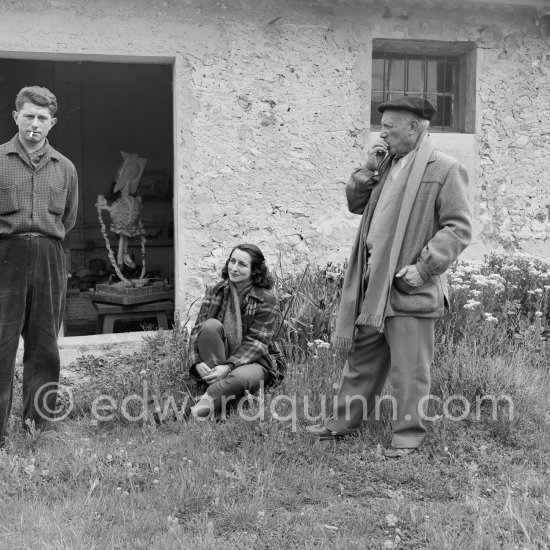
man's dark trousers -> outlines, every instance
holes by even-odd
[[[24,341],[23,372],[23,424],[27,420],[34,421],[36,428],[55,410],[57,396],[56,392],[59,379],[60,362],[57,338],[63,317],[65,303],[67,276],[66,257],[60,240],[42,236],[24,235],[0,237],[0,446],[4,441],[7,431],[12,399],[14,370],[19,338],[22,334]]]

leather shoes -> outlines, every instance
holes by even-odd
[[[391,446],[385,450],[384,455],[387,458],[392,458],[399,459],[414,453],[418,451],[418,448],[398,448]]]
[[[314,425],[306,426],[306,431],[311,434],[317,437],[321,440],[340,439],[344,437],[344,435],[334,431],[330,430],[323,424],[318,424]]]

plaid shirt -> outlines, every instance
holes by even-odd
[[[17,134],[10,141],[0,146],[0,235],[10,235],[33,232],[63,240],[66,234],[75,225],[78,203],[78,185],[76,169],[70,161],[50,146],[46,139],[44,153],[35,167],[21,144]]]
[[[274,293],[264,288],[253,287],[244,299],[244,311],[242,315],[242,332],[243,336],[241,345],[227,360],[234,368],[251,363],[258,363],[265,367],[273,377],[277,378],[279,374],[275,363],[269,354],[269,347],[279,322],[280,312],[277,299]],[[190,334],[190,345],[189,364],[190,368],[201,361],[197,339],[198,333],[203,323],[208,319],[213,318],[223,321],[220,317],[223,313],[224,300],[228,299],[228,285],[227,280],[207,288],[195,325]]]

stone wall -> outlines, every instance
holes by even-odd
[[[549,115],[549,35],[538,9],[445,0],[419,0],[407,8],[407,2],[346,1],[236,0],[124,0],[22,0],[0,6],[0,49],[4,56],[58,59],[126,59],[132,56],[174,63],[176,283],[178,303],[183,308],[215,277],[231,247],[241,241],[257,242],[268,254],[270,262],[288,271],[304,264],[343,260],[347,256],[359,221],[346,211],[342,186],[352,169],[362,161],[369,138],[370,59],[372,38],[395,38],[470,41],[478,43],[477,69],[476,134],[455,139],[445,135],[446,148],[465,148],[458,156],[468,160],[477,220],[476,243],[470,254],[479,255],[490,248],[517,249],[542,253],[548,252]]]
[[[480,147],[479,151],[480,159],[478,216],[480,223],[479,237],[488,247],[503,250],[519,250],[543,256],[550,256],[550,220],[550,57],[549,40],[542,41],[533,37],[514,35],[505,37],[484,50],[484,58],[480,68],[485,78],[480,79],[481,126],[479,134]]]

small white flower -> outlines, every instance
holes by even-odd
[[[497,323],[498,321],[498,319],[491,314],[492,313],[485,313],[483,314],[486,320],[484,321]]]
[[[169,515],[167,518],[168,523],[178,524],[179,522],[179,521],[178,517]]]

